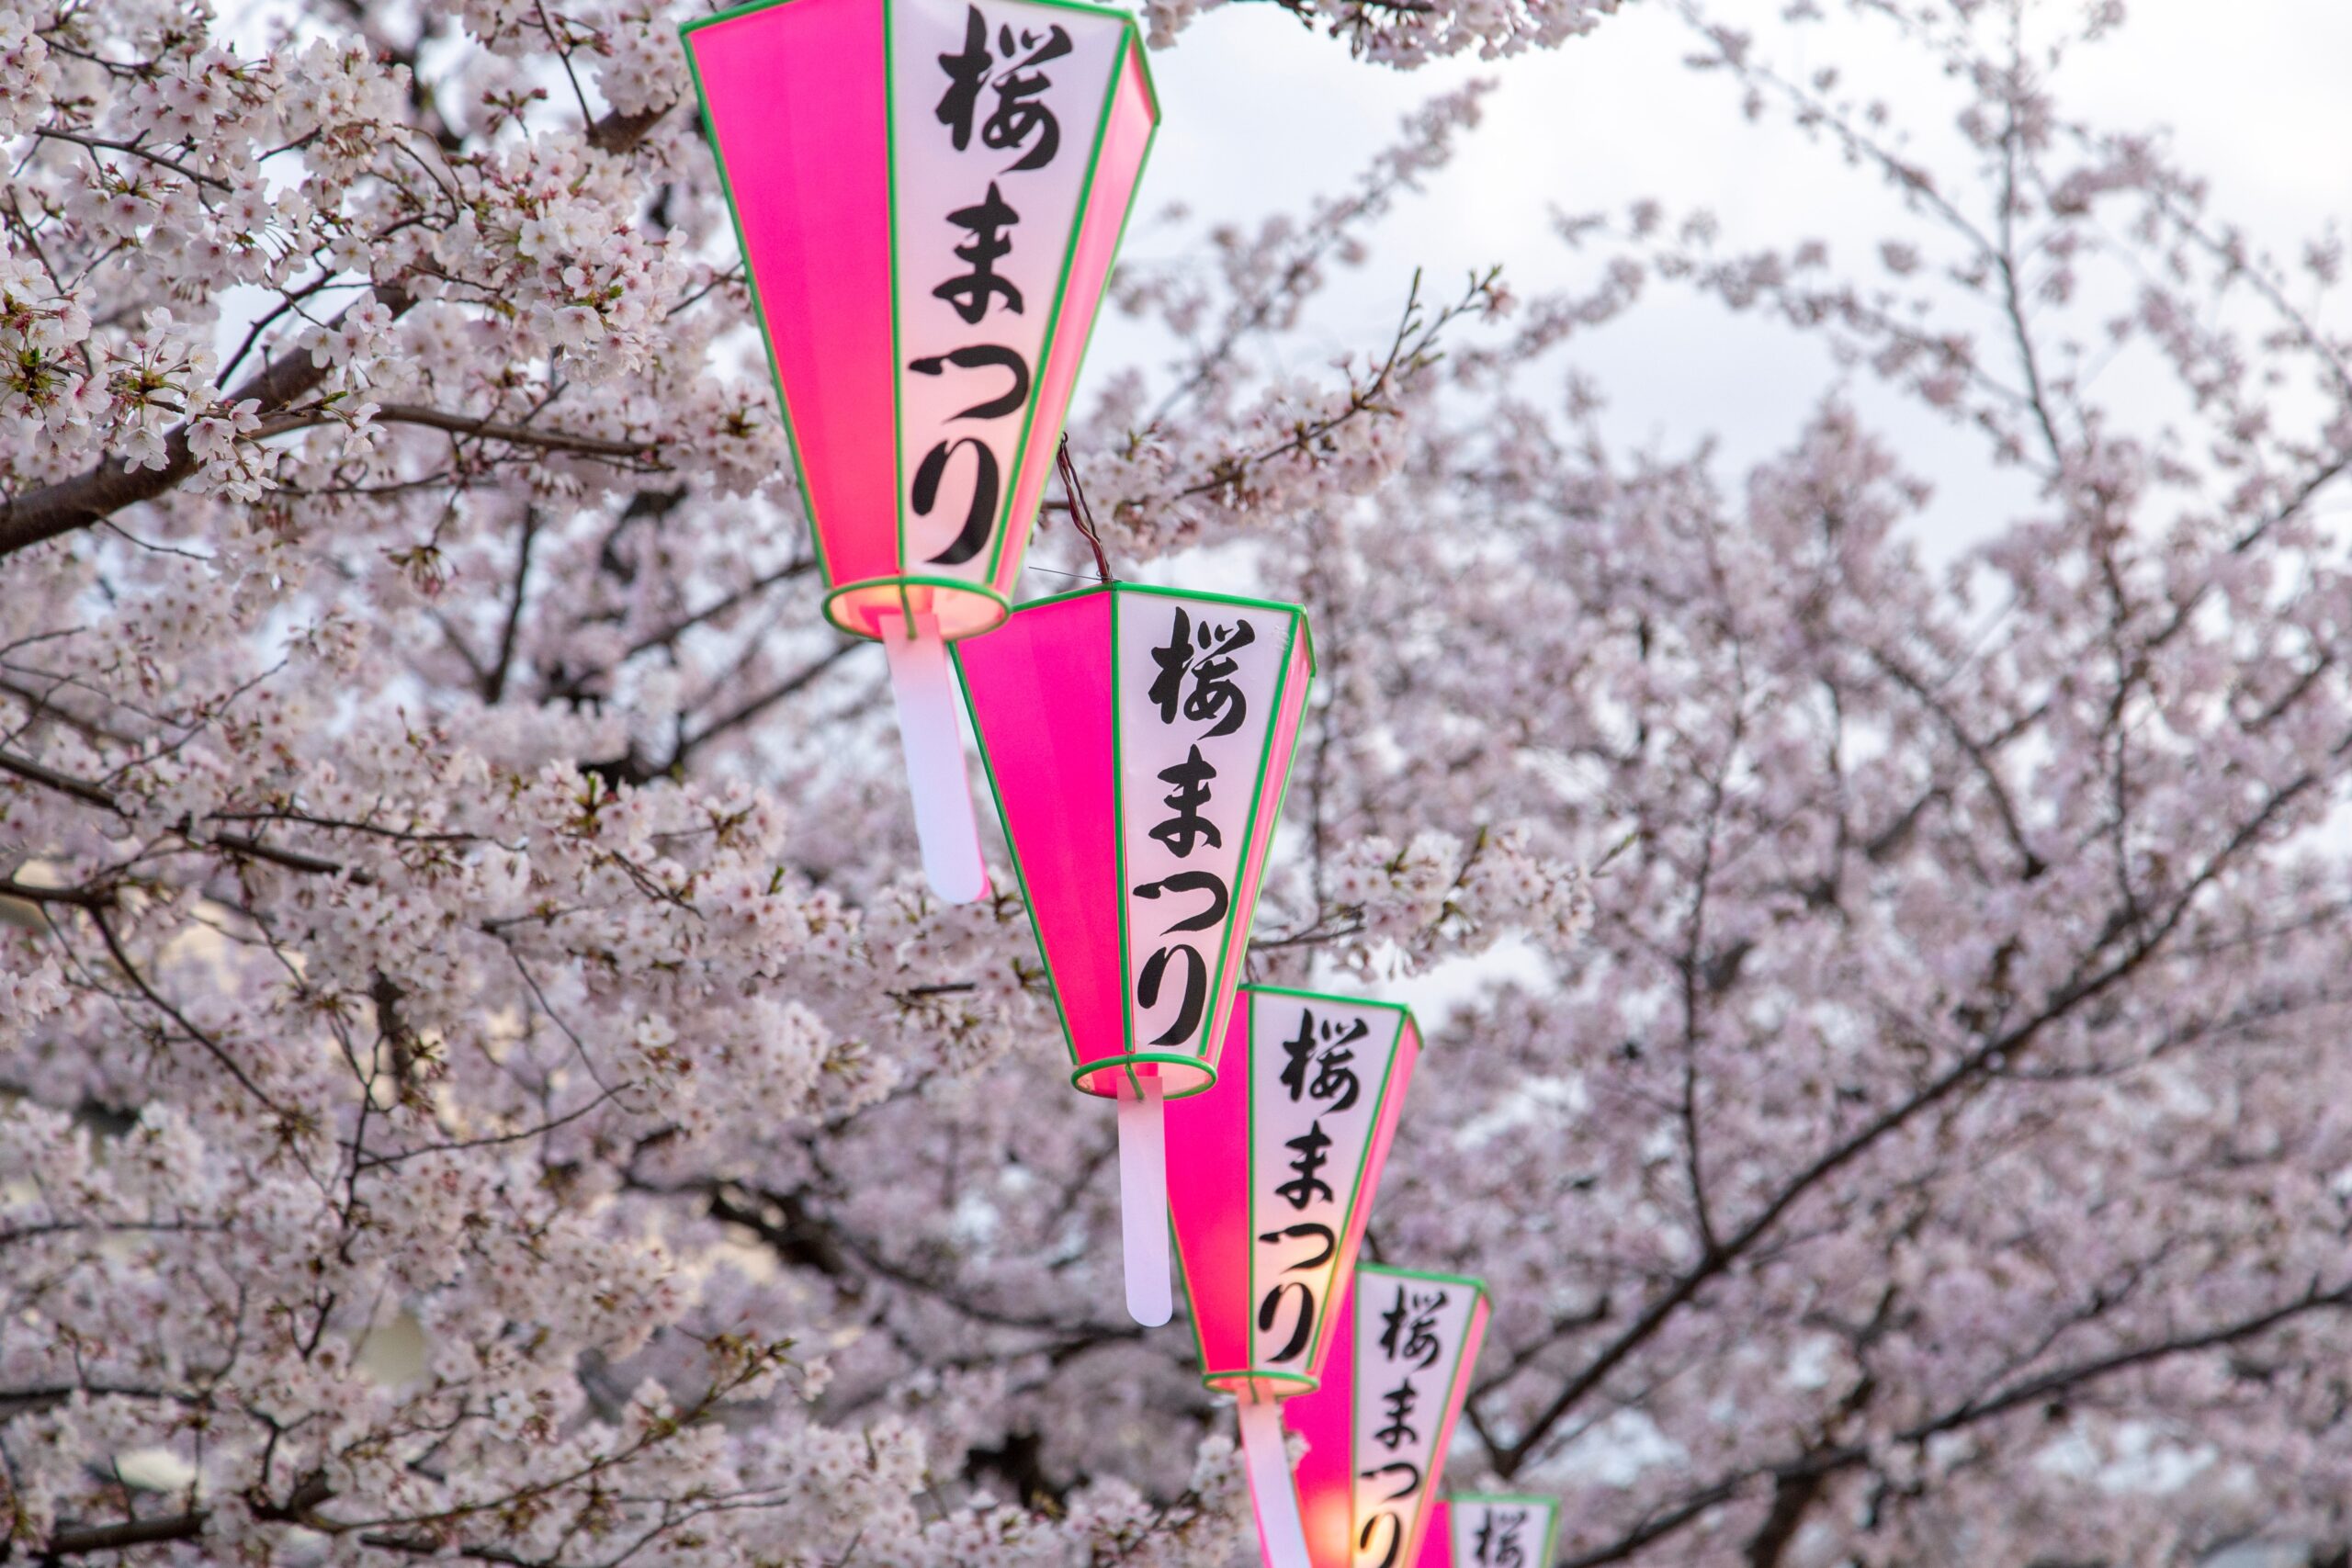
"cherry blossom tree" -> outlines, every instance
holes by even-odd
[[[9,151],[0,340],[0,1559],[308,1564],[453,1556],[519,1568],[979,1563],[1222,1568],[1254,1551],[1230,1445],[1178,1328],[1145,1333],[1119,1315],[1111,1126],[1073,1100],[1019,903],[940,908],[916,880],[878,658],[826,629],[789,463],[667,6],[475,0],[452,10],[317,0],[261,41],[179,0],[0,0],[0,133]],[[2343,1057],[2352,872],[2334,830],[2352,761],[2352,583],[2328,510],[2352,454],[2352,341],[2338,323],[2339,237],[2274,257],[2154,138],[2072,118],[2058,90],[2116,8],[1855,2],[1792,7],[1753,38],[1689,10],[1697,65],[1821,144],[1821,169],[1883,197],[1885,243],[1860,259],[1652,203],[1559,224],[1582,284],[1515,299],[1495,273],[1445,289],[1366,242],[1476,128],[1479,89],[1438,97],[1311,210],[1251,227],[1170,220],[1114,299],[1169,346],[1164,362],[1094,370],[1036,554],[1045,591],[1092,568],[1082,517],[1118,572],[1231,578],[1309,606],[1324,663],[1250,962],[1259,977],[1349,989],[1449,964],[1474,999],[1435,1031],[1372,1233],[1379,1255],[1485,1276],[1498,1306],[1452,1473],[1564,1494],[1567,1563],[2182,1563],[2250,1533],[2345,1539],[2352,1122]],[[1668,453],[1611,446],[1578,346],[1671,289],[1826,341],[1847,372],[1767,463],[1727,476],[1696,430]],[[1610,42],[1606,4],[1297,4],[1288,8],[1374,66]],[[1977,549],[1931,566],[1916,536],[1928,490],[1881,432],[1905,403],[1940,412],[2030,498]],[[1894,38],[1953,86],[1957,118],[1912,122],[1828,73],[1783,63],[1860,31]],[[1351,266],[1396,292],[1396,330],[1340,365],[1300,372],[1334,273]],[[1219,19],[1150,6],[1158,44]]]

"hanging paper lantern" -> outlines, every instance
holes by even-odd
[[[1434,1506],[1417,1568],[1551,1568],[1555,1554],[1558,1501],[1532,1495],[1451,1493]]]
[[[1235,1395],[1267,1562],[1273,1568],[1308,1568],[1276,1402],[1314,1388],[1333,1342],[1333,1298],[1351,1273],[1420,1044],[1410,1011],[1395,1004],[1243,985],[1227,1030],[1216,1086],[1169,1109],[1170,1212],[1207,1386]]]
[[[1024,605],[1002,628],[956,646],[957,664],[1081,1090],[1118,1100],[1122,1201],[1129,1310],[1142,1324],[1164,1323],[1170,1314],[1162,1102],[1211,1087],[1313,668],[1306,616],[1296,606],[1119,582]]]
[[[928,874],[942,896],[962,902],[986,892],[944,644],[1004,620],[1084,348],[1159,115],[1139,36],[1125,14],[1067,0],[773,0],[688,24],[682,29],[771,358],[835,625],[886,644]]]
[[[1295,1469],[1297,1493],[1312,1568],[1394,1568],[1416,1564],[1488,1313],[1483,1283],[1476,1280],[1359,1262],[1335,1317],[1336,1345],[1317,1388],[1281,1405],[1285,1424],[1309,1445]]]

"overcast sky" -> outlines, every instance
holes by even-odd
[[[1553,51],[1498,62],[1456,61],[1406,73],[1362,64],[1272,5],[1238,4],[1210,13],[1154,60],[1164,117],[1137,215],[1180,200],[1202,216],[1258,216],[1340,187],[1414,105],[1474,75],[1498,79],[1487,118],[1453,166],[1383,225],[1373,263],[1344,283],[1315,356],[1380,343],[1416,264],[1447,283],[1470,266],[1500,261],[1521,293],[1581,276],[1548,226],[1554,210],[1618,209],[1642,195],[1661,197],[1670,211],[1712,209],[1731,249],[1822,236],[1847,257],[1874,247],[1897,209],[1874,179],[1775,121],[1748,122],[1728,79],[1682,68],[1693,37],[1661,3],[1635,0],[1590,36]],[[2352,0],[2137,0],[2121,32],[2071,60],[2057,82],[2064,108],[2110,130],[2169,127],[2181,162],[2211,176],[2215,213],[2243,224],[2258,243],[2292,256],[2327,220],[2352,218]],[[1727,473],[1788,443],[1798,419],[1836,374],[1826,353],[1780,325],[1739,317],[1676,290],[1657,290],[1629,317],[1586,340],[1573,357],[1609,397],[1613,436],[1679,451],[1708,432],[1721,436]],[[1938,556],[1988,530],[2025,498],[2014,477],[1986,473],[1981,443],[1861,387],[1857,399],[1938,488],[1923,541]],[[1901,101],[1939,105],[1924,117],[1931,137],[1949,130],[1937,86],[1878,26],[1817,28],[1813,57],[1780,55],[1792,35],[1773,22],[1779,0],[1735,0],[1715,14],[1756,27],[1765,54],[1806,71],[1835,59],[1849,85],[1891,85]],[[1100,352],[1110,359],[1145,348],[1108,322]],[[1130,241],[1130,254],[1148,256],[1166,237],[1147,227]],[[2047,15],[2076,13],[2080,0],[2044,0]]]

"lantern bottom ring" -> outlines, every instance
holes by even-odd
[[[943,576],[910,575],[865,579],[831,588],[821,605],[828,619],[845,633],[871,640],[882,640],[886,635],[879,623],[886,615],[909,625],[918,616],[934,616],[943,640],[951,641],[986,632],[1002,624],[1012,612],[1011,600],[986,583]]]
[[[1281,1399],[1312,1392],[1319,1386],[1319,1380],[1307,1374],[1272,1370],[1248,1369],[1205,1372],[1201,1382],[1213,1393],[1227,1394],[1245,1404]],[[1278,1391],[1261,1385],[1288,1384]]]
[[[1071,1075],[1072,1085],[1082,1092],[1106,1099],[1116,1099],[1126,1075],[1121,1070],[1147,1065],[1157,1066],[1164,1100],[1180,1100],[1207,1091],[1217,1082],[1216,1066],[1196,1056],[1185,1054],[1144,1052],[1098,1058],[1080,1065]]]

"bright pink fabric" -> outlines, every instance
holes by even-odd
[[[1307,1447],[1295,1469],[1305,1534],[1313,1568],[1350,1568],[1351,1549],[1354,1468],[1351,1455],[1355,1364],[1352,1275],[1339,1293],[1331,1322],[1333,1349],[1325,1363],[1317,1389],[1285,1401],[1282,1406],[1285,1426],[1304,1438]]]
[[[1111,594],[1105,591],[1028,606],[995,630],[954,645],[965,690],[1074,1053],[1080,1063],[1123,1054],[1123,971],[1116,914],[1119,894],[1114,787]]]
[[[1171,1226],[1201,1351],[1203,1373],[1247,1368],[1250,1363],[1250,1253],[1252,1242],[1248,1190],[1250,1166],[1250,993],[1244,987],[1233,1009],[1218,1059],[1218,1080],[1209,1090],[1168,1104],[1167,1163]]]
[[[763,325],[797,442],[807,500],[833,583],[891,574],[898,570],[894,388],[883,11],[876,0],[796,0],[696,28],[685,34],[732,196]]]
[[[1441,1498],[1428,1511],[1428,1526],[1421,1551],[1415,1563],[1415,1568],[1454,1568],[1450,1514],[1451,1505]],[[1540,1568],[1550,1568],[1547,1563]]]
[[[1008,532],[993,581],[1000,592],[1012,596],[1090,335],[1158,118],[1138,44],[1131,43],[1126,51],[1068,273],[1068,280],[1038,384],[1033,418],[1007,522]]]

